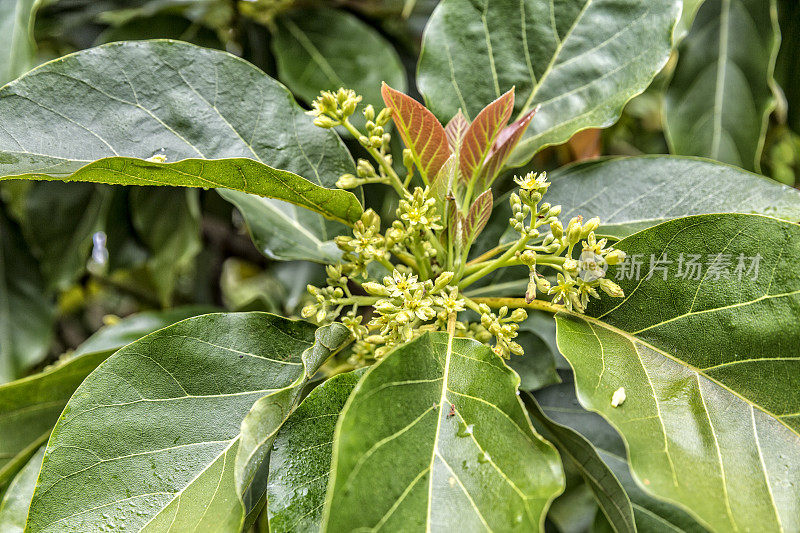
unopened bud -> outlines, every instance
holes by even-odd
[[[308,305],[304,307],[303,308],[301,312],[301,316],[306,319],[312,317],[316,312],[316,307],[312,305]]]
[[[511,315],[511,319],[515,322],[521,322],[527,319],[527,313],[524,309],[520,308],[518,308],[513,311]]]
[[[536,264],[536,252],[529,249],[520,254],[519,258],[521,263],[527,266],[532,266]]]
[[[624,292],[621,287],[614,282],[609,279],[605,278],[600,278],[600,288],[607,294],[612,297],[624,297]]]
[[[599,217],[593,217],[586,222],[583,226],[581,238],[588,238],[589,234],[596,230],[600,226],[600,221]]]
[[[313,123],[318,127],[328,129],[337,126],[340,122],[334,120],[329,117],[324,115],[320,115],[314,119]]]
[[[621,263],[625,260],[627,256],[625,252],[621,250],[613,250],[607,254],[604,258],[607,264],[611,265],[615,265]]]
[[[368,105],[367,105],[363,112],[364,116],[368,122],[373,120],[375,116],[375,112],[374,107],[370,104]]]
[[[336,185],[338,188],[345,189],[351,189],[359,186],[360,182],[356,177],[351,174],[344,174],[337,180]]]
[[[376,296],[386,296],[389,294],[387,288],[382,284],[375,282],[366,282],[362,284],[362,287],[368,294]]]
[[[553,236],[557,239],[561,239],[563,235],[563,228],[562,224],[558,219],[550,224],[550,229]]]
[[[440,274],[436,279],[435,283],[433,287],[433,292],[437,292],[441,290],[445,287],[450,283],[454,277],[454,272],[445,271]]]
[[[375,123],[378,125],[383,126],[387,124],[391,117],[391,110],[388,108],[383,108],[375,120]]]

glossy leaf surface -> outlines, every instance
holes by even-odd
[[[52,433],[27,524],[30,531],[88,530],[124,524],[130,529],[239,531],[246,513],[261,499],[237,486],[238,452],[242,438],[242,423],[255,403],[269,394],[282,393],[305,382],[306,370],[304,352],[316,353],[315,326],[262,313],[207,315],[184,321],[131,343],[101,365],[76,391]]]
[[[81,179],[106,183],[224,187],[299,203],[333,220],[354,221],[362,210],[355,196],[345,191],[330,189],[341,174],[354,171],[350,154],[335,133],[315,127],[287,89],[247,62],[226,53],[173,41],[141,41],[109,44],[73,54],[43,65],[0,90],[0,176],[22,176],[68,180]],[[304,226],[319,227],[327,223],[311,212],[300,218]],[[33,119],[45,128],[34,133],[28,126]],[[265,209],[285,209],[285,204],[265,203]],[[145,160],[154,156],[166,158],[166,163]]]
[[[679,48],[678,62],[665,97],[665,125],[672,152],[677,154],[702,156],[739,166],[749,170],[759,170],[768,117],[776,102],[771,85],[780,38],[775,0],[705,0],[698,11],[691,29]]]
[[[630,499],[634,514],[637,531],[644,533],[653,533],[667,531],[680,531],[698,533],[708,531],[685,511],[664,501],[649,495],[632,477],[627,460],[627,453],[623,440],[611,426],[598,414],[585,410],[577,400],[571,372],[561,371],[563,383],[546,388],[535,393],[535,397],[545,415],[554,423],[561,425],[567,431],[572,430],[576,435],[589,441],[599,456],[619,481]]]
[[[274,442],[269,465],[268,506],[270,529],[273,533],[314,532],[319,531],[330,470],[335,427],[339,415],[353,389],[364,372],[360,370],[337,375],[316,388],[303,401],[283,426]]]
[[[13,480],[8,490],[0,502],[0,531],[7,533],[23,533],[25,526],[29,508],[44,455],[44,446],[42,446],[31,458],[25,466]]]
[[[621,241],[618,247],[631,255],[632,276],[628,280],[626,268],[611,268],[626,293],[622,301],[604,298],[588,310],[589,316],[557,314],[558,346],[575,370],[578,398],[586,408],[604,415],[627,441],[633,473],[650,493],[689,508],[705,525],[718,530],[753,529],[790,531],[800,528],[800,396],[798,392],[800,289],[800,248],[800,226],[763,216],[723,214],[688,217],[660,224]],[[651,277],[649,265],[636,277],[634,256],[672,260],[671,264],[656,262]],[[612,394],[622,386],[628,398],[616,408],[611,405]]]
[[[344,10],[327,8],[291,9],[275,19],[275,31],[272,42],[272,49],[277,63],[279,79],[290,88],[292,92],[307,102],[313,101],[323,89],[334,91],[342,87],[352,89],[364,97],[364,103],[378,106],[382,101],[380,92],[381,82],[385,82],[400,91],[406,91],[406,76],[400,59],[390,43],[371,27]]]
[[[534,433],[515,391],[520,379],[487,347],[467,339],[448,339],[444,333],[427,334],[391,352],[368,372],[352,392],[337,425],[323,529],[328,532],[362,527],[425,531],[449,531],[456,527],[469,530],[493,529],[529,531],[540,528],[547,505],[563,489],[563,476],[555,449]],[[375,413],[382,415],[378,424]]]
[[[793,189],[740,169],[699,159],[661,156],[643,156],[639,157],[600,160],[571,166],[550,175],[552,183],[545,198],[550,204],[563,206],[562,219],[568,220],[579,214],[587,219],[598,215],[603,223],[599,233],[620,238],[670,219],[699,214],[724,212],[759,213],[795,222],[800,221],[800,193]]]
[[[525,394],[523,400],[533,419],[545,429],[544,433],[557,447],[563,459],[572,461],[593,493],[602,511],[618,533],[636,531],[636,527],[633,509],[629,498],[619,481],[602,460],[590,442],[574,431],[548,418],[533,396]]]
[[[34,59],[35,45],[32,35],[32,29],[36,10],[41,0],[0,0],[0,85],[4,84],[20,75],[31,67]]]
[[[461,107],[469,118],[475,117],[484,106],[515,85],[517,98],[516,112],[521,113],[541,104],[541,109],[512,158],[514,164],[523,164],[544,146],[562,143],[582,129],[607,126],[615,122],[627,100],[644,90],[666,62],[670,54],[672,31],[680,12],[680,0],[569,0],[558,2],[543,0],[444,0],[438,6],[427,25],[418,70],[418,85],[432,111],[442,120],[449,120]]]

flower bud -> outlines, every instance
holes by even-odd
[[[301,316],[306,319],[311,317],[316,313],[316,309],[314,305],[311,304],[304,306],[301,312]]]
[[[624,292],[621,287],[611,280],[606,278],[600,278],[600,288],[607,294],[612,297],[624,297]]]
[[[372,164],[368,161],[364,159],[359,159],[357,165],[357,172],[358,176],[362,178],[366,178],[373,177],[376,173],[374,168]]]
[[[364,116],[368,122],[373,120],[375,116],[375,112],[374,107],[370,104],[368,105],[367,105],[363,112]]]
[[[383,108],[375,120],[376,125],[385,126],[388,122],[391,117],[391,110],[388,108]]]
[[[542,277],[536,277],[536,284],[539,291],[544,293],[548,293],[551,287],[550,282],[546,278]]]
[[[334,120],[329,117],[324,115],[320,115],[314,119],[313,123],[318,127],[328,129],[337,126],[340,122]]]
[[[433,292],[437,292],[441,290],[447,286],[454,277],[455,273],[446,271],[440,274],[436,279],[435,283],[432,290]]]
[[[576,216],[571,219],[568,225],[567,230],[567,239],[570,244],[575,244],[580,240],[582,232],[581,224],[582,220],[582,216]]]
[[[613,250],[606,255],[605,258],[606,263],[610,265],[615,265],[621,263],[625,260],[627,256],[625,252],[621,250]]]
[[[387,288],[382,284],[375,282],[366,282],[362,284],[362,287],[368,294],[376,296],[387,296],[389,293]]]
[[[360,184],[359,180],[351,174],[344,174],[336,181],[336,186],[341,189],[352,189],[358,187]]]
[[[591,232],[595,231],[599,227],[600,223],[599,217],[593,217],[584,224],[582,231],[581,238],[587,238]]]
[[[521,263],[527,266],[532,266],[536,264],[536,251],[528,249],[520,254],[519,259]]]
[[[522,308],[518,308],[513,311],[511,315],[511,319],[515,322],[519,322],[523,321],[528,318],[526,317],[528,316],[526,311]]]
[[[557,239],[561,239],[563,235],[563,228],[562,224],[558,219],[550,224],[550,229],[553,236]]]

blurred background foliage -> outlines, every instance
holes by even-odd
[[[214,309],[261,310],[295,316],[305,297],[305,285],[324,279],[322,264],[274,261],[260,251],[258,235],[250,236],[243,216],[214,191],[155,188],[129,188],[57,182],[5,182],[0,187],[0,383],[27,375],[71,354],[101,327],[108,338],[128,330],[121,318],[139,312],[157,313],[179,308],[169,317],[182,317]],[[5,83],[43,62],[80,50],[113,41],[160,38],[183,40],[243,57],[286,85],[305,107],[322,90],[350,86],[379,108],[381,80],[420,98],[413,83],[423,28],[437,1],[427,0],[0,0],[0,83]],[[619,122],[604,130],[583,130],[562,146],[548,147],[528,165],[539,170],[597,157],[668,153],[708,157],[761,173],[784,184],[797,187],[800,163],[800,3],[796,0],[685,0],[672,59],[646,92],[631,100]],[[560,381],[557,372],[567,368],[555,352],[549,328],[534,315],[524,339],[529,352],[549,355],[515,364],[527,387],[532,389]],[[368,205],[385,214],[395,209],[379,186],[365,190]],[[485,232],[487,239],[501,235],[507,223],[501,212]],[[361,148],[341,133],[356,158]]]

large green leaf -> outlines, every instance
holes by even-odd
[[[19,377],[45,357],[52,338],[53,312],[52,305],[46,294],[45,285],[38,266],[21,234],[19,227],[6,216],[4,206],[0,203],[0,384]]]
[[[775,0],[706,0],[697,13],[692,28],[679,47],[679,60],[665,97],[665,125],[672,152],[678,154],[704,156],[752,170],[760,170],[760,157],[764,142],[768,117],[775,105],[773,73],[780,40]]]
[[[533,396],[527,393],[523,397],[526,405],[534,420],[544,428],[543,434],[556,445],[562,457],[570,461],[578,469],[606,517],[618,533],[635,532],[636,528],[633,509],[629,498],[619,481],[602,460],[592,445],[583,437],[572,430],[548,418]]]
[[[35,12],[41,0],[0,0],[0,86],[28,70],[32,65],[34,59],[35,43],[33,39],[32,30]]]
[[[39,67],[0,90],[0,176],[20,176],[39,179],[83,180],[103,183],[227,188],[293,202],[336,220],[351,222],[358,218],[362,209],[356,198],[349,192],[328,190],[342,173],[354,170],[351,157],[336,133],[315,127],[285,88],[245,61],[231,55],[175,41],[141,41],[110,44],[69,55]],[[165,156],[168,162],[145,161],[153,156]],[[31,130],[30,124],[35,122],[45,129]]]
[[[308,260],[330,265],[338,261],[342,253],[332,238],[341,232],[313,214],[289,204],[283,203],[249,194],[228,190],[218,190],[221,196],[236,206],[244,219],[253,242],[262,253],[272,259],[288,261],[297,260]]]
[[[558,2],[543,0],[443,0],[436,9],[427,26],[418,68],[418,85],[429,106],[440,119],[449,120],[460,108],[472,118],[481,108],[515,85],[517,98],[516,110],[521,113],[538,105],[542,106],[510,160],[510,164],[522,164],[542,147],[563,142],[582,129],[608,126],[617,120],[626,102],[644,90],[666,62],[670,54],[672,31],[680,11],[680,0],[566,0]]]
[[[0,502],[0,531],[7,533],[22,533],[24,530],[30,504],[41,467],[45,449],[43,445],[31,458],[25,466],[12,481],[7,492]]]
[[[335,376],[311,392],[283,426],[274,442],[269,464],[268,506],[270,530],[274,533],[314,532],[319,531],[331,464],[331,455],[337,419],[349,396],[363,374],[363,369]]]
[[[406,92],[406,76],[400,59],[391,45],[376,31],[356,17],[342,10],[321,7],[308,9],[291,10],[275,18],[272,49],[277,65],[279,79],[303,100],[310,102],[316,98],[322,90],[335,90],[341,87],[350,88],[363,96],[365,102],[377,106],[382,103],[380,91],[382,81],[397,89]]]
[[[619,248],[631,254],[625,266],[610,269],[626,292],[623,301],[605,298],[589,308],[587,315],[557,314],[558,346],[574,368],[578,398],[585,407],[606,417],[628,442],[632,472],[647,491],[691,510],[703,523],[716,530],[800,530],[800,355],[800,246],[800,225],[756,215],[723,214],[688,217],[670,221],[635,234],[619,243]],[[628,398],[618,407],[612,406],[612,395],[622,386]],[[639,276],[627,276],[637,259],[647,262]],[[658,263],[663,258],[674,263]]]
[[[469,339],[449,339],[445,333],[427,334],[395,350],[371,368],[353,391],[337,423],[330,480],[323,521],[325,532],[369,528],[414,531],[449,531],[455,528],[474,530],[532,531],[542,526],[549,502],[563,489],[563,476],[556,451],[533,431],[516,392],[520,379],[487,347]]]
[[[636,483],[630,472],[625,446],[620,436],[600,415],[584,410],[576,398],[572,372],[561,371],[563,382],[536,392],[535,397],[542,411],[551,422],[561,427],[564,432],[572,431],[576,434],[571,438],[579,443],[584,438],[588,440],[607,467],[619,481],[630,499],[638,532],[644,533],[670,531],[703,532],[707,531],[687,513],[675,506],[651,496]]]
[[[694,158],[663,156],[642,156],[638,157],[607,159],[570,166],[551,175],[552,183],[545,199],[553,205],[561,204],[564,209],[562,217],[567,220],[581,214],[584,218],[599,217],[602,222],[600,233],[621,239],[635,232],[675,218],[700,214],[730,212],[763,214],[795,222],[800,221],[800,192],[770,180],[734,167]]]
[[[38,374],[0,386],[0,432],[4,437],[0,442],[0,493],[33,452],[46,441],[52,428],[70,397],[87,375],[116,350],[156,330],[192,316],[212,310],[202,307],[185,307],[162,312],[145,312],[123,319],[119,323],[102,328],[76,349],[69,359],[53,366]]]
[[[244,498],[234,473],[239,467],[237,452],[243,439],[242,423],[258,399],[302,386],[314,365],[331,352],[315,343],[315,326],[262,313],[207,315],[179,322],[128,345],[98,367],[76,391],[52,433],[30,511],[28,529],[33,531],[94,530],[123,524],[130,529],[194,531],[238,531],[253,499]]]

